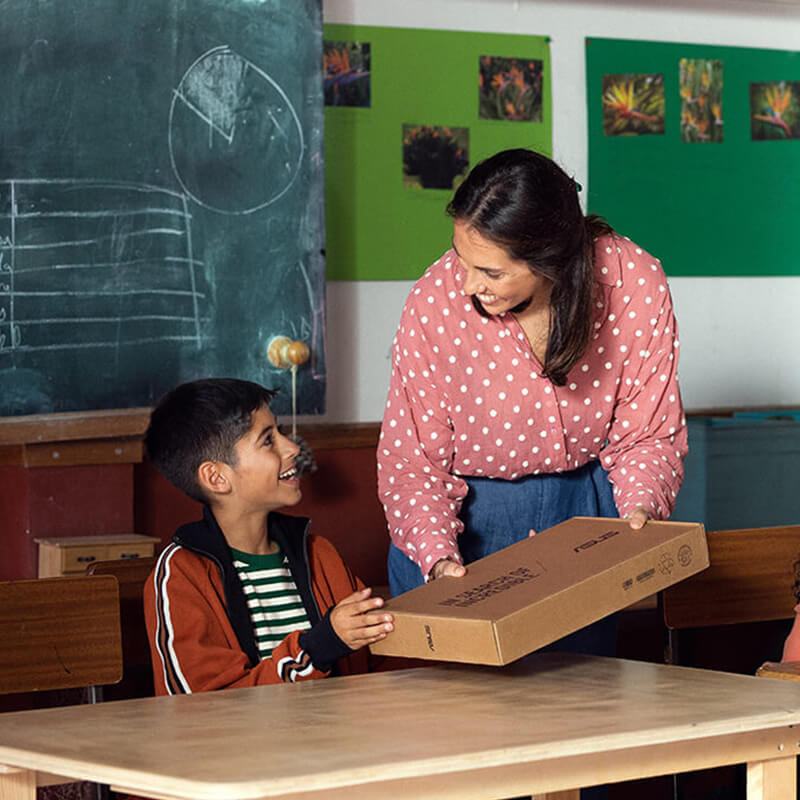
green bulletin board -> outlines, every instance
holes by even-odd
[[[586,42],[589,160],[589,210],[603,215],[618,230],[661,259],[667,274],[675,276],[751,276],[800,274],[800,239],[796,227],[800,214],[800,138],[752,140],[750,94],[751,82],[800,82],[800,53],[775,50],[590,38]],[[603,75],[664,74],[665,127],[664,134],[633,135],[605,135],[603,124]],[[681,138],[681,102],[678,64],[682,58],[722,60],[723,80],[721,112],[724,132],[722,141],[683,142]]]
[[[469,128],[469,166],[500,150],[512,147],[528,147],[552,155],[549,42],[548,37],[338,25],[323,25],[325,41],[370,43],[370,107],[326,106],[325,113],[326,223],[327,280],[386,280],[415,279],[448,248],[453,228],[444,211],[453,190],[409,188],[403,178],[403,125],[427,125]],[[479,119],[479,59],[484,56],[543,61],[541,122]]]

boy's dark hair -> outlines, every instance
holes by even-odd
[[[253,412],[263,406],[268,406],[276,393],[250,381],[221,378],[197,380],[179,385],[164,396],[152,412],[144,440],[148,455],[156,468],[173,484],[190,497],[201,502],[208,501],[197,479],[199,465],[207,461],[220,461],[236,467],[235,444],[251,429]]]

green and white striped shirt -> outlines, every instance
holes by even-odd
[[[289,568],[287,559],[281,551],[268,555],[255,555],[232,549],[233,558],[246,598],[261,658],[268,658],[276,646],[293,631],[310,629],[311,625]]]

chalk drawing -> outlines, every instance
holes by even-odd
[[[169,153],[175,176],[191,199],[206,208],[225,214],[248,214],[274,203],[290,189],[298,175],[305,148],[303,132],[297,113],[283,89],[264,71],[226,46],[221,46],[206,52],[191,65],[174,91],[169,114]]]
[[[193,258],[191,240],[191,219],[184,195],[148,185],[104,180],[30,179],[0,181],[0,366],[8,366],[8,358],[36,351],[81,350],[116,348],[155,342],[184,342],[200,349],[202,324],[209,315],[206,294],[197,288],[196,271],[204,265]]]

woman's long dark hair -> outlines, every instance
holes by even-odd
[[[594,215],[584,216],[578,200],[578,186],[560,167],[547,157],[526,149],[514,149],[501,152],[477,164],[456,191],[446,210],[449,215],[475,229],[480,235],[505,249],[512,259],[525,261],[532,271],[549,279],[553,283],[550,298],[550,326],[544,364],[544,374],[557,385],[564,385],[568,374],[586,350],[593,324],[592,310],[595,291],[593,244],[597,236],[613,232],[611,227],[601,218]],[[477,300],[473,298],[476,309],[485,314]]]

